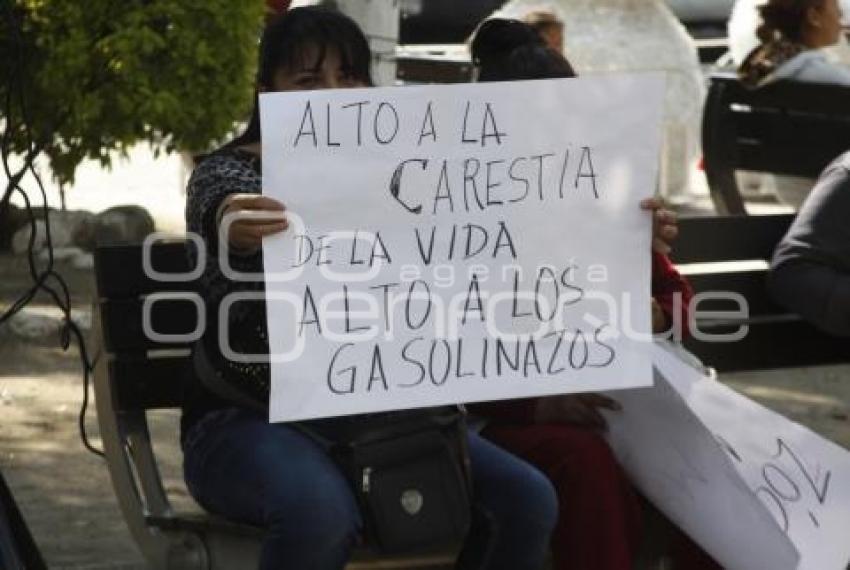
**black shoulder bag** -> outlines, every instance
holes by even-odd
[[[348,480],[359,503],[365,526],[365,542],[383,553],[405,553],[430,550],[456,545],[464,539],[471,520],[471,484],[465,415],[459,407],[443,407],[364,415],[352,420],[349,437],[330,441],[310,427],[310,422],[289,424],[326,448]],[[224,381],[220,374],[209,362],[203,342],[197,342],[193,356],[195,372],[206,387],[219,396],[260,412],[259,403],[246,397]]]
[[[465,416],[457,407],[436,409],[416,410],[364,417],[363,425],[350,440],[337,442],[331,448],[332,455],[350,482],[360,504],[365,526],[366,542],[384,553],[411,552],[429,550],[456,545],[464,539],[470,523],[470,499],[471,489]]]

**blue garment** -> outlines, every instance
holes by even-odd
[[[322,447],[300,432],[284,424],[270,424],[261,416],[248,411],[233,408],[209,413],[189,430],[184,441],[184,472],[190,492],[204,508],[227,518],[268,528],[260,563],[260,569],[341,570],[345,565],[362,529],[362,521],[355,498],[345,478]],[[457,566],[466,570],[537,570],[543,567],[558,509],[555,491],[545,476],[528,464],[470,432],[469,447],[473,480],[473,523]]]

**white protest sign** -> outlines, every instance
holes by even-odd
[[[732,570],[790,570],[796,567],[799,555],[777,524],[741,478],[722,448],[663,375],[657,374],[655,385],[648,388],[619,391],[610,395],[624,407],[621,412],[607,414],[609,442],[634,485],[662,512],[725,568]]]
[[[651,216],[637,207],[656,187],[663,81],[658,73],[562,80],[261,94],[264,193],[287,204],[290,230],[263,242],[271,367],[270,420],[283,421],[466,402],[650,385],[651,366],[645,345],[650,328],[649,297]]]
[[[829,441],[808,429],[768,409],[709,377],[689,381],[680,374],[672,376],[673,372],[682,368],[671,353],[663,353],[655,360],[657,367],[670,370],[672,384],[686,399],[690,407],[722,445],[745,483],[760,500],[800,553],[799,570],[844,570],[850,561],[850,452]]]
[[[850,542],[845,538],[850,524],[850,453],[809,430],[769,410],[720,383],[700,367],[694,366],[681,351],[663,342],[652,349],[657,383],[651,388],[621,391],[611,395],[623,404],[624,412],[608,415],[612,447],[637,485],[658,507],[726,568],[733,570],[761,569],[844,570],[850,560]]]

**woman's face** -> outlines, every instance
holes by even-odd
[[[306,48],[304,55],[299,63],[292,67],[279,68],[273,77],[272,85],[267,90],[276,91],[290,91],[366,87],[365,83],[351,75],[351,71],[343,68],[342,61],[338,52],[333,49],[325,50],[324,57],[320,59],[320,53],[317,47]]]
[[[807,25],[810,39],[807,43],[812,47],[822,47],[832,45],[838,42],[842,31],[842,12],[839,4],[839,0],[822,0],[808,10]]]

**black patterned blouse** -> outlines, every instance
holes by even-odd
[[[206,157],[194,170],[188,184],[186,211],[187,230],[200,236],[207,248],[205,269],[200,279],[200,290],[206,302],[207,326],[203,339],[205,351],[212,365],[226,384],[260,407],[267,406],[269,394],[269,368],[267,363],[244,363],[231,361],[223,356],[219,343],[219,307],[223,299],[230,293],[242,291],[264,292],[264,281],[233,281],[222,272],[219,260],[219,239],[218,232],[220,207],[227,196],[236,193],[261,193],[262,183],[260,158],[255,155],[239,149],[224,148]],[[238,353],[268,354],[268,344],[264,301],[239,302],[231,306],[227,322],[227,334],[232,350]],[[217,396],[194,378],[190,383],[185,399],[183,431],[210,410],[233,406],[233,402]],[[250,255],[230,254],[228,258],[233,269],[242,272],[263,273],[262,251]]]

